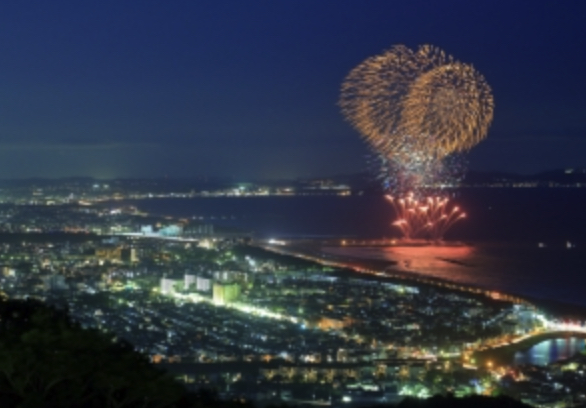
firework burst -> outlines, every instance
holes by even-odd
[[[421,199],[418,199],[411,193],[399,198],[395,198],[389,195],[386,197],[392,205],[398,218],[393,222],[393,226],[397,227],[402,233],[404,238],[408,240],[422,237],[436,242],[442,240],[446,231],[450,228],[458,221],[466,217],[466,214],[462,212],[458,206],[451,206],[448,198],[439,196],[428,196]]]
[[[415,151],[425,155],[433,161],[455,152],[466,151],[486,137],[493,115],[493,100],[490,88],[482,76],[472,66],[458,62],[436,47],[425,45],[414,51],[400,44],[379,55],[368,58],[349,73],[342,85],[340,105],[346,118],[375,150],[391,159],[400,161]]]
[[[360,133],[378,157],[376,173],[386,189],[394,195],[388,197],[398,217],[393,223],[408,239],[424,237],[436,241],[442,239],[446,231],[456,222],[466,216],[457,206],[452,206],[446,196],[438,192],[447,187],[454,187],[464,174],[462,154],[484,139],[493,117],[494,103],[490,88],[483,77],[470,65],[459,62],[436,47],[425,45],[413,50],[399,44],[379,55],[368,58],[351,71],[343,82],[339,104],[345,117]]]
[[[493,114],[493,103],[490,89],[482,77],[471,66],[459,63],[450,63],[434,69],[420,76],[412,85],[409,94],[403,99],[401,128],[400,133],[414,136],[417,140],[418,150],[423,150],[431,156],[443,157],[453,152],[467,151],[486,137]]]

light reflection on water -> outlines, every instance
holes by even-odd
[[[536,245],[486,244],[478,243],[472,246],[465,245],[447,246],[405,246],[375,247],[349,246],[323,247],[322,252],[344,258],[380,259],[396,262],[392,269],[408,272],[413,272],[466,285],[471,285],[523,296],[529,296],[585,305],[582,282],[582,275],[579,271],[586,265],[586,251],[582,249],[567,250],[563,246],[541,249]]]
[[[582,338],[570,337],[571,338],[559,339],[555,339],[547,340],[537,344],[529,349],[522,352],[515,353],[514,360],[514,364],[518,365],[523,364],[541,365],[542,366],[560,360],[567,359],[584,350],[586,346],[586,340]]]

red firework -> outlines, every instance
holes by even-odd
[[[392,204],[398,218],[391,224],[400,229],[404,238],[408,240],[420,238],[426,238],[435,241],[442,240],[446,231],[458,221],[466,217],[466,214],[462,212],[458,206],[449,206],[449,198],[438,196],[429,196],[418,199],[413,193],[409,193],[403,197],[397,198],[387,195],[386,197]]]

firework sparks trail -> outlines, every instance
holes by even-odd
[[[442,240],[446,231],[456,222],[466,217],[466,214],[462,212],[458,206],[449,207],[449,201],[447,198],[438,196],[429,196],[421,199],[417,199],[412,192],[403,197],[398,198],[388,195],[386,197],[393,207],[398,218],[391,224],[399,229],[407,240],[423,236],[432,241],[438,241]]]

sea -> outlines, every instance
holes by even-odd
[[[586,188],[552,188],[468,188],[450,192],[451,200],[466,212],[467,217],[453,226],[445,235],[445,242],[455,244],[435,247],[396,247],[330,246],[321,249],[339,256],[384,259],[395,262],[398,268],[439,278],[528,297],[586,306]],[[384,197],[376,195],[309,195],[303,196],[226,197],[170,198],[134,200],[126,202],[152,214],[189,218],[221,227],[250,232],[258,239],[331,238],[363,240],[400,237],[399,231],[391,225],[395,215],[392,207]]]

